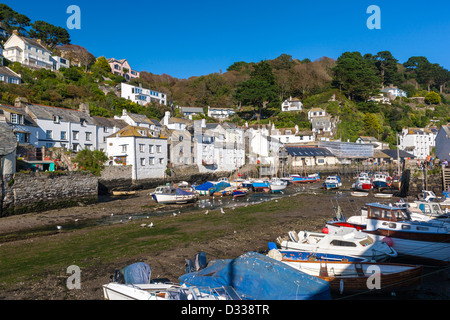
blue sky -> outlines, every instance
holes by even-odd
[[[273,59],[284,53],[299,59],[307,58],[314,60],[324,56],[336,59],[345,51],[359,51],[363,54],[388,50],[402,63],[412,56],[424,56],[450,70],[450,0],[424,1],[411,0],[389,1],[382,0],[328,1],[310,1],[222,0],[162,1],[73,0],[49,1],[7,0],[3,2],[16,11],[27,15],[32,21],[41,20],[64,27],[69,16],[66,12],[68,5],[78,5],[81,10],[81,30],[69,30],[73,44],[84,46],[94,55],[121,59],[126,58],[134,69],[159,74],[165,73],[178,78],[186,78],[224,71],[236,61],[257,62],[266,59]],[[365,22],[372,15],[365,12],[370,5],[378,5],[381,10],[381,30],[369,30]]]

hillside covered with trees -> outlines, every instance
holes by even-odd
[[[307,119],[307,111],[313,107],[321,107],[338,120],[337,138],[353,141],[360,135],[375,136],[380,140],[395,144],[395,135],[403,127],[424,127],[431,124],[438,126],[450,122],[449,106],[450,102],[450,71],[422,56],[414,56],[400,63],[388,50],[376,53],[344,52],[336,60],[326,57],[313,61],[306,58],[298,59],[284,53],[275,59],[256,62],[238,61],[229,66],[226,71],[183,79],[179,79],[166,74],[158,75],[143,70],[139,79],[130,80],[130,84],[140,84],[144,87],[166,93],[170,102],[169,107],[151,104],[144,107],[119,97],[118,91],[124,78],[113,74],[104,56],[96,58],[85,48],[72,44],[68,33],[64,28],[53,26],[43,21],[34,21],[12,10],[4,4],[0,4],[0,20],[7,31],[17,30],[24,36],[41,39],[55,54],[68,49],[82,65],[54,72],[45,69],[31,70],[17,63],[6,63],[11,69],[22,75],[22,85],[0,83],[0,103],[13,104],[16,97],[23,96],[33,103],[69,108],[77,108],[81,102],[89,103],[91,114],[108,117],[121,113],[124,108],[131,112],[145,114],[150,117],[161,119],[167,110],[177,113],[176,106],[189,106],[202,107],[206,110],[207,106],[235,108],[236,114],[230,121],[241,125],[245,123],[266,123],[271,122],[280,127],[290,127],[297,125],[305,130],[310,129],[310,123]],[[370,97],[377,96],[382,88],[392,85],[408,92],[408,98],[398,98],[390,104],[385,104],[369,101]],[[281,102],[290,97],[298,98],[303,102],[304,110],[299,112],[281,112]]]

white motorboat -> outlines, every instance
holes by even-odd
[[[376,203],[368,203],[361,211],[361,215],[357,216],[352,216],[345,220],[327,221],[327,227],[330,233],[343,227],[360,230],[375,237],[376,240],[386,241],[397,251],[399,255],[412,257],[416,259],[420,259],[432,264],[450,264],[450,229],[446,223],[434,223],[422,221],[416,221],[412,220],[408,208],[400,206],[387,205]]]
[[[348,228],[341,228],[341,230],[336,230],[332,233],[321,233],[300,231],[299,233],[292,231],[288,232],[289,238],[287,239],[277,238],[282,249],[289,249],[302,251],[335,254],[367,259],[373,261],[384,261],[389,258],[397,256],[397,252],[382,241],[375,241],[373,236]]]
[[[340,177],[336,175],[332,175],[334,176],[328,176],[325,181],[323,185],[325,189],[337,189],[342,186],[342,183]]]
[[[162,190],[158,190],[158,193],[153,193],[152,196],[154,200],[158,203],[163,204],[183,204],[198,201],[198,194],[184,190],[180,188],[174,188],[169,186],[165,186]]]
[[[215,289],[211,289],[192,287],[168,283],[133,284],[123,284],[115,282],[111,282],[102,286],[105,300],[234,300],[237,295],[231,287],[224,287]]]
[[[359,177],[358,175],[356,182],[352,184],[352,189],[356,191],[366,191],[364,192],[370,191],[373,187],[372,182],[368,176],[366,175],[360,175]]]

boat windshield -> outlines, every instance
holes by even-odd
[[[360,241],[359,243],[363,246],[368,246],[373,244],[374,242],[372,238],[370,237],[366,237],[366,238]]]

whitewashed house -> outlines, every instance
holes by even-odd
[[[124,128],[128,125],[125,121],[117,119],[100,117],[98,116],[91,116],[96,127],[96,133],[97,139],[95,149],[106,152],[106,148],[107,146],[106,142],[106,138],[112,134]]]
[[[406,91],[402,90],[395,86],[391,86],[393,85],[390,86],[381,90],[382,93],[386,93],[389,99],[390,98],[392,100],[398,97],[407,97],[407,95]]]
[[[150,119],[146,116],[140,114],[130,113],[126,111],[128,110],[124,109],[122,111],[122,115],[120,116],[115,116],[114,119],[118,119],[124,121],[131,126],[145,127],[153,131],[159,132],[160,131],[162,126],[160,122],[154,119]]]
[[[168,166],[172,167],[188,165],[196,165],[195,156],[194,144],[193,137],[190,131],[186,130],[174,130],[163,128],[161,135],[167,138],[168,160]]]
[[[275,135],[271,135],[271,129],[270,125],[251,125],[253,126],[246,125],[245,137],[247,157],[250,164],[258,164],[262,166],[266,166],[275,170],[278,166],[278,154],[283,145],[279,138]]]
[[[66,68],[70,68],[70,60],[54,55],[52,58],[54,62],[54,70],[59,70],[63,67]]]
[[[420,159],[424,159],[430,154],[431,150],[435,145],[436,134],[438,133],[434,131],[427,128],[403,128],[401,133],[399,135],[399,149],[413,154],[416,158]]]
[[[52,57],[52,52],[43,45],[40,39],[30,39],[19,35],[16,29],[4,44],[4,57],[13,62],[18,62],[28,67],[35,68],[45,68],[50,70],[54,70],[54,60]]]
[[[315,133],[312,131],[300,131],[298,125],[293,128],[283,128],[277,129],[273,123],[272,125],[270,135],[272,137],[279,140],[283,144],[298,144],[314,142],[315,140]]]
[[[132,165],[132,180],[139,180],[157,178],[164,178],[167,167],[167,139],[160,136],[158,132],[153,131],[145,127],[128,126],[106,138],[107,144],[106,153],[111,160],[109,164],[116,165]]]
[[[160,123],[161,125],[166,127],[171,130],[186,130],[188,126],[192,126],[193,124],[194,123],[190,120],[182,118],[171,117],[170,112],[166,110],[164,117],[161,119]]]
[[[149,103],[156,102],[162,105],[167,105],[167,94],[153,90],[140,87],[141,86],[136,86],[124,83],[121,83],[121,97],[139,104],[144,106]]]
[[[308,120],[310,120],[310,121],[314,118],[318,117],[322,117],[327,116],[327,115],[326,111],[321,108],[313,108],[308,111]]]
[[[39,127],[37,143],[38,148],[45,146],[46,148],[57,147],[63,148],[77,152],[86,148],[90,150],[95,150],[97,143],[97,127],[89,113],[89,106],[81,104],[79,110],[69,109],[33,104],[25,103],[25,111]]]
[[[301,111],[303,107],[303,106],[302,102],[298,99],[293,99],[291,96],[290,98],[283,101],[281,107],[281,111],[285,112],[292,111]]]
[[[208,117],[211,117],[219,120],[223,120],[227,119],[235,114],[235,112],[233,108],[222,108],[212,107],[208,106]]]

